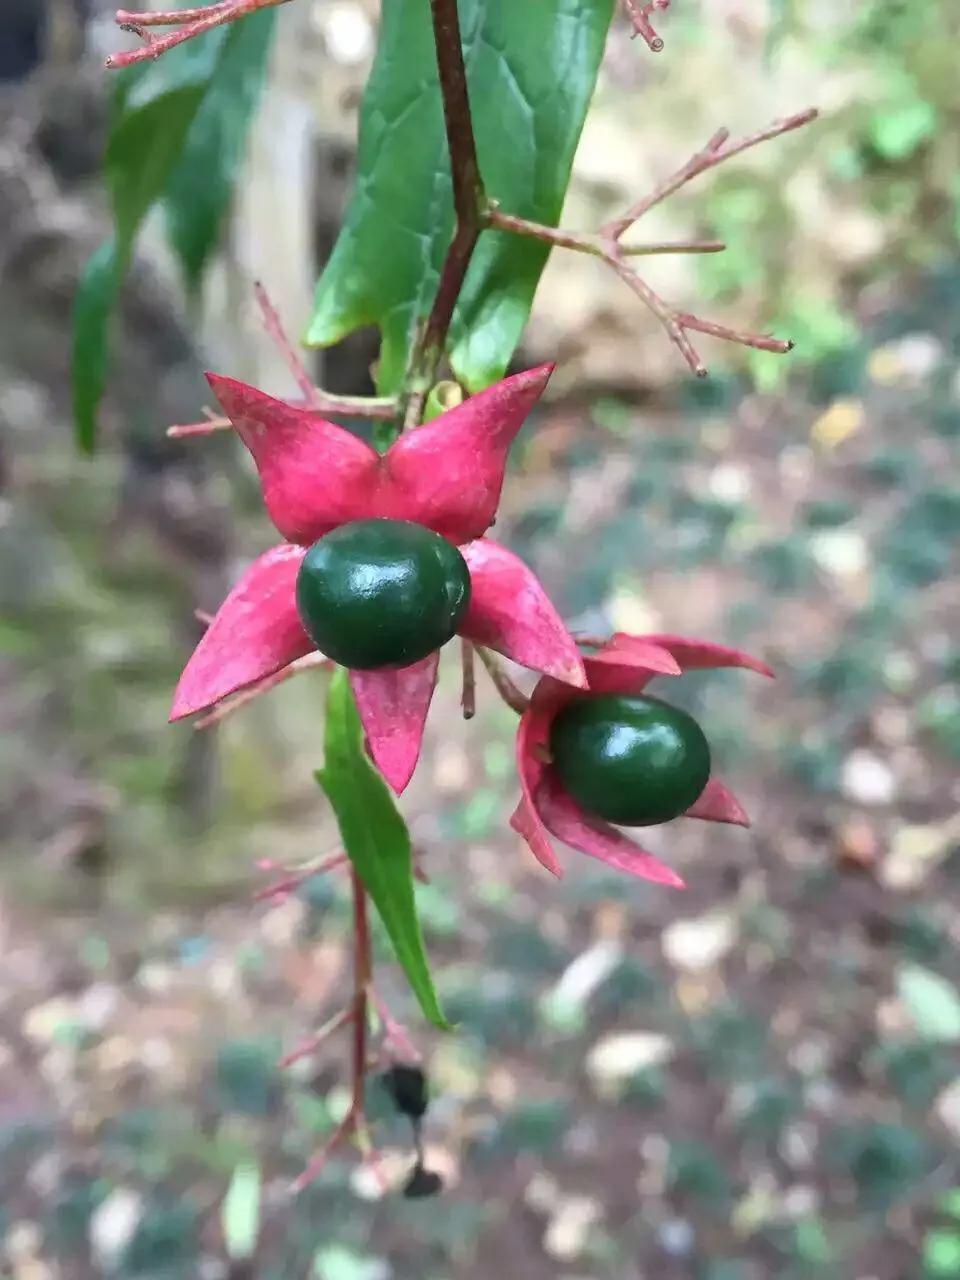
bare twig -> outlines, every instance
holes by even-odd
[[[767,335],[744,332],[680,311],[664,300],[627,260],[645,254],[671,252],[716,252],[724,247],[717,241],[694,241],[685,243],[624,246],[621,237],[646,213],[700,174],[762,142],[801,127],[817,117],[815,108],[776,121],[762,130],[731,142],[727,130],[719,130],[706,145],[647,195],[600,228],[599,233],[582,233],[546,226],[504,213],[491,201],[484,217],[490,228],[535,238],[554,246],[588,254],[602,258],[655,315],[691,369],[700,377],[708,372],[688,334],[699,332],[744,346],[781,354],[792,350],[793,343]]]
[[[281,1069],[285,1069],[304,1058],[312,1055],[334,1033],[353,1020],[356,1011],[351,1007],[346,1007],[325,1022],[316,1033],[309,1037],[280,1059],[278,1064]]]
[[[404,1025],[393,1016],[376,987],[371,984],[369,991],[370,998],[384,1028],[384,1036],[380,1052],[390,1059],[416,1065],[422,1061],[422,1055]]]
[[[353,1030],[351,1073],[351,1101],[347,1114],[328,1139],[312,1158],[293,1184],[291,1190],[295,1195],[315,1180],[331,1155],[345,1140],[355,1139],[363,1152],[369,1152],[370,1144],[364,1109],[364,1093],[367,1070],[367,1040],[368,996],[372,975],[371,939],[367,911],[367,893],[357,873],[352,871],[354,942],[354,995],[343,1021],[349,1020]]]
[[[461,701],[462,714],[465,720],[470,720],[476,715],[475,651],[473,646],[467,639],[461,639],[462,692]]]
[[[394,417],[397,411],[397,401],[389,396],[384,398],[336,395],[319,388],[314,384],[297,351],[284,328],[278,312],[261,281],[255,281],[254,292],[266,332],[281,353],[301,391],[304,400],[297,405],[326,413],[386,420]]]
[[[312,653],[295,660],[279,671],[253,684],[231,697],[224,700],[194,722],[195,729],[199,730],[211,727],[261,696],[277,687],[296,675],[308,670],[322,669],[333,665],[330,660],[320,653]]]
[[[476,650],[492,681],[501,697],[506,704],[519,714],[523,714],[530,701],[514,683],[500,665],[498,660],[492,652],[485,648],[478,646]]]
[[[476,152],[456,0],[430,0],[447,141],[451,165],[456,227],[442,270],[433,306],[411,356],[404,424],[405,429],[418,425],[422,418],[424,402],[437,373],[450,323],[471,259],[484,224],[485,193]]]
[[[265,330],[284,358],[302,394],[302,399],[285,401],[298,409],[304,408],[338,416],[388,420],[396,415],[398,407],[396,399],[337,395],[318,388],[313,382],[300,357],[285,331],[278,312],[262,283],[258,281],[254,283],[254,293],[262,318]],[[233,427],[231,420],[204,407],[204,420],[194,423],[178,424],[168,427],[166,434],[168,438],[177,439],[204,437]]]
[[[256,299],[266,331],[285,359],[295,380],[301,391],[305,404],[318,409],[319,392],[297,352],[288,338],[277,310],[261,281],[255,281],[253,286]]]
[[[634,28],[634,34],[641,36],[653,52],[661,52],[664,47],[664,42],[654,29],[650,21],[649,15],[655,11],[665,11],[669,6],[671,0],[648,0],[644,3],[639,0],[622,0],[623,6]]]
[[[289,0],[220,0],[220,2],[189,9],[157,11],[136,11],[118,10],[115,19],[120,28],[139,36],[145,44],[139,49],[113,54],[106,59],[106,67],[118,69],[156,58],[180,44],[226,23],[232,22],[259,10],[280,5]],[[147,28],[172,25],[178,29],[161,36],[152,34]]]
[[[254,895],[254,901],[271,901],[288,897],[310,879],[347,865],[349,860],[345,853],[338,853],[311,863],[292,871],[287,871],[281,879],[257,891]],[[282,869],[271,863],[263,864],[263,869],[274,870]]]
[[[651,192],[601,228],[600,236],[617,240],[646,213],[700,174],[761,143],[797,129],[813,121],[819,115],[815,107],[775,121],[762,129],[730,143],[727,129],[719,129],[701,150],[697,152]]]

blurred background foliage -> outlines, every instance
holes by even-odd
[[[522,358],[561,357],[553,392],[516,449],[497,535],[531,560],[574,625],[701,632],[758,649],[779,671],[775,686],[726,672],[671,689],[704,720],[725,775],[756,817],[752,833],[678,824],[650,838],[691,884],[683,896],[628,882],[568,856],[565,881],[547,884],[505,826],[515,791],[511,716],[483,682],[477,721],[459,720],[456,662],[448,659],[419,777],[404,803],[425,872],[420,908],[455,1037],[423,1035],[388,964],[382,990],[428,1052],[435,1099],[426,1126],[430,1164],[448,1183],[441,1206],[385,1196],[372,1172],[339,1161],[295,1204],[284,1189],[345,1106],[339,1044],[283,1073],[276,1061],[336,1005],[344,985],[348,905],[337,879],[314,880],[287,901],[252,905],[261,858],[290,864],[332,848],[333,822],[310,777],[320,755],[322,676],[308,676],[206,733],[164,727],[170,690],[199,628],[192,611],[217,606],[241,563],[271,540],[248,465],[230,439],[169,443],[165,426],[199,417],[205,364],[284,392],[287,374],[257,327],[249,281],[262,277],[294,330],[304,322],[349,189],[357,96],[374,50],[373,0],[301,0],[280,10],[270,80],[236,207],[202,307],[185,305],[159,229],[150,225],[124,293],[101,454],[81,462],[69,438],[69,307],[83,263],[107,226],[101,178],[109,4],[10,2],[0,11],[0,731],[0,1273],[13,1276],[417,1280],[510,1275],[577,1280],[947,1279],[960,1273],[960,1141],[958,545],[960,538],[960,303],[957,6],[949,0],[677,0],[661,22],[667,50],[655,59],[616,26],[564,220],[592,227],[725,124],[741,133],[816,101],[823,121],[693,185],[651,220],[649,233],[722,235],[725,256],[656,262],[657,287],[725,322],[773,326],[799,343],[789,361],[709,347],[710,380],[689,382],[655,325],[595,262],[554,256],[543,282]],[[364,391],[376,346],[363,335],[317,360],[318,375],[333,390]],[[411,1162],[410,1136],[374,1082],[370,1100],[387,1179],[400,1180]]]

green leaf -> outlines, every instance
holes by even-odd
[[[117,299],[143,219],[168,188],[209,89],[216,84],[219,106],[214,109],[221,121],[229,117],[230,125],[222,127],[217,141],[223,152],[209,168],[211,202],[222,201],[224,176],[233,171],[259,80],[248,67],[265,59],[268,31],[261,25],[250,35],[250,18],[231,28],[221,27],[171,50],[160,59],[135,66],[117,76],[104,166],[114,218],[114,238],[93,256],[82,279],[75,304],[73,381],[76,434],[79,446],[89,453],[95,445],[98,409],[106,378],[109,317]],[[207,252],[205,236],[215,237],[220,213],[211,215],[206,202],[189,228],[190,263],[202,265]],[[182,173],[172,195],[180,211],[178,252],[187,241],[182,202],[197,195]],[[199,146],[207,146],[211,125],[207,125]]]
[[[253,1162],[243,1162],[236,1166],[222,1206],[221,1219],[223,1235],[227,1256],[233,1260],[240,1261],[250,1259],[255,1252],[260,1226],[261,1174],[259,1166]]]
[[[960,1274],[960,1233],[947,1229],[936,1229],[928,1232],[923,1241],[923,1259],[925,1271],[925,1280],[950,1280]]]
[[[440,1028],[448,1029],[430,975],[415,902],[410,836],[389,789],[366,755],[363,730],[345,672],[338,669],[329,688],[325,734],[325,766],[315,777],[329,798],[336,815],[345,850],[375,904],[394,949],[427,1018]]]
[[[384,0],[379,50],[362,105],[357,184],[345,223],[319,285],[307,342],[326,347],[363,325],[378,324],[383,338],[378,378],[380,392],[393,395],[400,387],[416,326],[428,314],[454,224],[449,169],[428,4]],[[498,200],[505,211],[553,225],[559,218],[575,150],[597,75],[615,0],[461,0],[459,8],[479,158],[489,196]],[[483,233],[465,282],[450,334],[452,365],[460,380],[473,392],[501,378],[520,338],[547,255],[546,245],[500,232]]]
[[[97,429],[96,412],[102,396],[106,377],[108,320],[116,300],[123,268],[119,262],[116,241],[108,240],[96,251],[86,265],[74,301],[72,371],[72,387],[76,442],[85,453],[93,453]]]
[[[236,173],[243,160],[247,136],[265,78],[276,10],[270,9],[253,14],[233,26],[223,48],[215,76],[192,122],[182,152],[166,186],[165,203],[169,237],[183,269],[188,288],[195,291],[201,282],[208,261],[217,244],[226,213],[230,205]]]
[[[902,965],[897,975],[897,990],[900,999],[907,1008],[920,1035],[928,1039],[946,1043],[960,1042],[960,994],[948,980],[933,971],[918,965]]]

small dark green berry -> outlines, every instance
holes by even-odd
[[[345,667],[364,670],[407,666],[420,660],[452,639],[470,600],[470,576],[466,563],[456,545],[426,527],[407,521],[376,519],[350,522],[321,537],[308,551],[299,570],[296,590],[297,608],[304,627],[321,652]]]
[[[425,1114],[428,1103],[428,1087],[427,1078],[422,1069],[416,1066],[396,1063],[384,1073],[382,1080],[398,1111],[402,1114],[414,1120],[419,1120]]]
[[[687,713],[655,698],[609,694],[576,698],[558,713],[551,728],[550,747],[554,768],[567,792],[589,813],[620,825],[650,825],[666,822],[684,813],[700,796],[710,777],[710,752],[700,725]]]

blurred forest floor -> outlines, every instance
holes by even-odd
[[[434,1097],[426,1129],[429,1163],[447,1183],[441,1199],[416,1203],[382,1193],[370,1171],[339,1160],[295,1203],[285,1189],[345,1106],[343,1043],[281,1072],[277,1060],[336,1007],[348,985],[346,884],[330,876],[275,904],[253,903],[259,858],[291,863],[333,849],[336,834],[309,772],[319,761],[324,677],[306,676],[205,734],[164,727],[170,691],[195,632],[192,609],[216,605],[241,561],[270,538],[249,473],[229,439],[176,447],[160,444],[165,423],[195,415],[202,397],[192,345],[146,269],[126,300],[115,447],[90,464],[71,454],[63,372],[68,304],[82,246],[96,242],[84,186],[98,162],[55,144],[76,123],[62,107],[34,169],[15,129],[0,146],[0,202],[12,231],[0,255],[0,444],[4,490],[0,539],[0,860],[0,1273],[22,1280],[148,1277],[158,1280],[484,1280],[495,1275],[572,1280],[946,1280],[960,1271],[960,786],[960,610],[960,258],[942,246],[876,281],[848,281],[851,317],[779,386],[762,393],[715,348],[709,382],[668,381],[625,393],[587,365],[589,395],[562,392],[535,416],[514,456],[496,534],[532,563],[573,626],[699,633],[758,651],[778,669],[775,684],[735,672],[683,679],[669,693],[697,709],[722,771],[755,819],[751,832],[681,822],[650,833],[650,842],[690,883],[681,895],[615,877],[569,853],[562,883],[549,882],[506,827],[516,790],[511,716],[479,674],[480,713],[469,726],[459,717],[458,663],[448,654],[419,775],[404,802],[428,881],[419,891],[429,950],[455,1036],[425,1035],[393,966],[383,963],[382,992],[427,1054]],[[385,1174],[400,1181],[411,1160],[410,1136],[374,1081],[369,1101]],[[228,1234],[262,1223],[255,1260],[229,1259],[221,1207],[228,1184],[250,1186],[251,1167],[263,1174],[262,1197],[233,1207]]]

